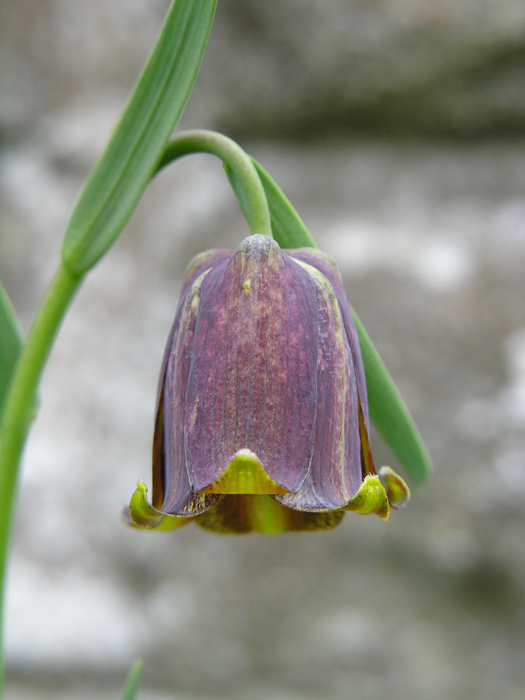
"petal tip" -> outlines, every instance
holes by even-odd
[[[220,476],[214,482],[199,491],[200,493],[227,494],[269,494],[274,495],[288,493],[285,488],[270,477],[264,469],[257,455],[248,449],[240,449]]]
[[[150,503],[147,497],[148,488],[144,482],[139,482],[135,491],[132,496],[128,509],[124,510],[123,515],[125,522],[132,527],[140,529],[148,529],[171,530],[182,526],[190,522],[191,518],[179,517],[165,514],[153,507]]]
[[[391,468],[387,466],[383,466],[379,471],[379,476],[385,488],[390,506],[395,509],[399,509],[405,507],[410,500],[411,495],[409,487],[403,479]]]
[[[386,491],[378,476],[369,474],[364,480],[356,494],[347,505],[345,509],[354,512],[362,514],[376,514],[383,520],[388,520],[390,513],[389,503]]]

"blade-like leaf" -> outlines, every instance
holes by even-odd
[[[105,253],[119,235],[134,209],[143,191],[154,173],[170,136],[178,121],[194,84],[211,28],[217,0],[174,0],[154,48],[121,118],[101,158],[89,178],[72,214],[65,234],[62,251],[63,262],[73,274],[82,275]]]
[[[129,672],[124,685],[121,696],[121,700],[136,700],[136,696],[140,680],[143,664],[142,660],[136,660],[132,666]]]
[[[8,390],[11,382],[12,374],[17,362],[23,343],[23,338],[21,329],[16,315],[9,298],[5,289],[0,280],[0,424],[4,405]]]
[[[430,456],[422,438],[399,392],[384,363],[355,311],[352,309],[357,330],[365,369],[370,417],[380,434],[396,455],[416,484],[421,484],[429,477],[432,470],[432,464]]]
[[[367,384],[370,416],[372,421],[385,441],[391,448],[416,484],[422,484],[432,471],[431,459],[418,430],[388,371],[358,317],[353,310],[365,368]],[[273,235],[281,247],[291,248],[306,247],[317,247],[314,240],[292,205],[269,174],[257,162],[253,161],[263,184],[270,209]],[[227,167],[227,173],[240,205],[244,208],[242,194],[239,190],[235,177]]]

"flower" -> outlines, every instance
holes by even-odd
[[[169,530],[193,521],[205,528],[220,532],[267,532],[327,529],[337,526],[347,510],[389,517],[389,505],[400,507],[409,498],[407,485],[388,467],[375,474],[369,441],[368,405],[364,370],[356,329],[337,266],[329,256],[313,248],[282,250],[271,237],[255,234],[243,240],[237,250],[211,250],[196,257],[187,268],[178,310],[166,347],[159,384],[153,450],[153,497],[150,505],[145,484],[139,483],[125,517],[134,527]]]

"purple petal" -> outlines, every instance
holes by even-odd
[[[338,302],[331,284],[322,273],[313,267],[307,266],[317,287],[319,336],[317,388],[318,392],[314,445],[311,468],[305,481],[297,493],[273,497],[282,504],[298,510],[316,510],[341,508],[355,495],[362,483],[361,450],[359,423],[359,404],[355,369]]]
[[[214,249],[205,251],[193,258],[188,265],[184,274],[183,283],[174,321],[171,327],[166,346],[162,362],[157,393],[157,403],[159,400],[162,383],[163,385],[166,368],[171,351],[174,336],[178,331],[180,323],[180,317],[187,293],[193,283],[202,273],[218,264],[228,260],[234,252],[230,250]]]
[[[160,395],[155,426],[153,464],[154,506],[165,513],[191,515],[201,512],[220,501],[221,496],[195,494],[192,490],[188,476],[184,446],[184,427],[185,397],[194,338],[194,332],[199,306],[200,294],[203,280],[208,273],[204,273],[187,290],[181,306],[167,353],[168,359],[161,381]]]
[[[316,286],[311,277],[299,264],[283,254],[278,245],[269,236],[253,235],[243,241],[225,268],[214,268],[204,277],[186,399],[186,438],[189,478],[195,491],[205,488],[219,477],[239,450],[248,449],[255,454],[270,477],[290,491],[297,491],[306,475],[310,464],[316,406],[317,346],[317,301]]]
[[[185,294],[194,281],[204,272],[208,269],[215,267],[220,263],[228,261],[234,253],[234,250],[224,249],[212,249],[199,254],[191,260],[186,269],[184,275],[181,293],[181,304]]]
[[[302,248],[285,250],[287,255],[311,265],[319,270],[327,278],[334,290],[338,301],[351,350],[354,364],[356,371],[359,394],[367,427],[369,431],[368,403],[364,367],[356,327],[339,271],[332,257],[326,253],[314,248]]]

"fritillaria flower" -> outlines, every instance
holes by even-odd
[[[402,479],[387,467],[376,476],[370,450],[368,408],[364,370],[355,326],[338,271],[331,257],[313,248],[282,250],[269,236],[255,235],[246,238],[236,250],[211,250],[193,259],[186,273],[178,310],[167,344],[160,377],[153,449],[153,504],[147,501],[145,485],[140,482],[125,517],[134,527],[169,530],[193,521],[205,528],[219,532],[280,532],[290,530],[313,530],[335,528],[347,511],[374,513],[387,520],[391,505],[398,508],[408,500],[408,490]]]

